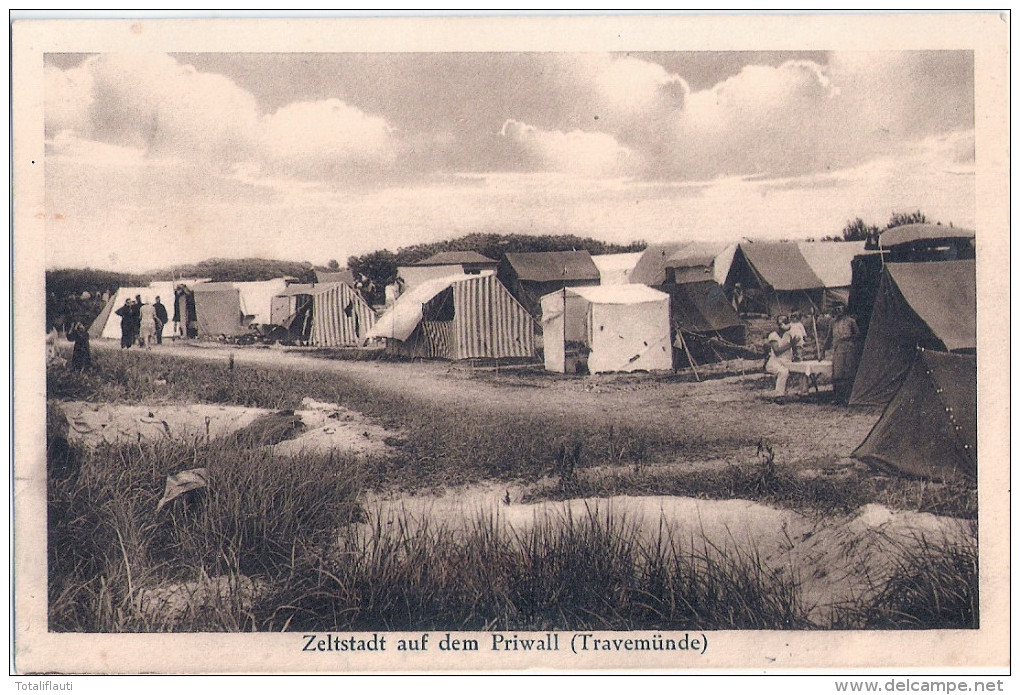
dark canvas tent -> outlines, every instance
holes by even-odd
[[[665,284],[668,280],[667,275],[667,266],[671,258],[690,245],[690,242],[663,242],[665,243],[650,244],[642,254],[629,276],[630,282],[636,284],[641,284],[653,287]]]
[[[883,231],[879,238],[880,250],[874,250],[854,257],[852,265],[852,282],[849,292],[848,313],[856,317],[860,329],[866,333],[869,327],[872,310],[880,282],[884,265],[888,263],[906,263],[960,260],[973,260],[975,256],[975,231],[932,224],[915,224],[896,227]]]
[[[240,292],[235,286],[229,283],[216,283],[210,282],[191,285],[190,289],[194,292],[194,298],[198,336],[203,337],[235,336],[245,333],[246,329],[242,322],[244,317],[241,309]]]
[[[347,268],[342,268],[335,271],[325,271],[315,270],[316,281],[318,284],[337,283],[345,283],[353,287],[355,283],[354,272]]]
[[[852,453],[856,457],[911,476],[939,480],[977,480],[977,420],[976,357],[972,356],[921,350],[908,374],[878,422],[861,445]]]
[[[940,225],[926,224],[912,224],[892,228],[881,233],[878,240],[879,248],[886,253],[886,262],[918,262],[952,260],[969,260],[975,258],[975,232],[971,230]]]
[[[631,282],[650,286],[669,295],[671,335],[675,338],[682,332],[684,341],[674,340],[673,367],[678,368],[689,366],[688,350],[696,363],[715,362],[723,358],[722,344],[727,343],[742,345],[745,340],[745,326],[730,303],[723,288],[716,281],[716,263],[721,259],[728,264],[730,256],[726,252],[730,245],[716,242],[676,242],[655,244],[648,247],[630,275]]]
[[[805,259],[797,244],[793,242],[746,242],[738,245],[725,283],[727,291],[734,292],[738,283],[743,294],[741,312],[763,313],[773,316],[786,313],[821,311],[824,303],[824,284]]]
[[[565,287],[592,286],[600,284],[600,274],[588,251],[570,251],[519,253],[507,253],[497,268],[497,277],[516,299],[535,317],[541,314],[541,298],[545,295]]]
[[[412,265],[398,267],[398,276],[403,283],[402,291],[406,292],[410,289],[430,280],[455,275],[465,274],[469,275],[490,274],[495,272],[498,262],[475,251],[451,251],[437,253]]]
[[[975,261],[945,261],[939,262],[887,264],[884,268],[850,401],[850,405],[867,404],[886,404],[891,400],[914,362],[917,348],[949,352],[975,352],[976,346]]]
[[[287,329],[291,339],[320,347],[337,347],[361,345],[375,322],[375,313],[360,295],[346,283],[339,282],[316,285],[291,285],[273,299],[273,323]]]
[[[400,296],[391,308],[381,316],[366,338],[387,338],[387,348],[398,354],[413,357],[435,357],[453,360],[479,358],[533,357],[535,353],[534,319],[510,294],[493,274],[485,275],[457,275],[429,280]]]

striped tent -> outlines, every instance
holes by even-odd
[[[295,338],[317,347],[340,347],[361,345],[376,321],[375,313],[360,295],[345,282],[316,285],[292,285],[275,297],[273,301],[273,324],[288,326]]]
[[[493,275],[454,275],[426,281],[402,295],[388,311],[380,317],[366,338],[385,338],[394,352],[408,356],[456,360],[478,358],[531,357],[535,354],[534,319]]]

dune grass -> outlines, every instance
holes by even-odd
[[[653,427],[612,428],[568,415],[556,420],[522,413],[497,414],[457,406],[425,407],[415,394],[382,393],[342,374],[223,365],[148,354],[102,353],[95,371],[81,377],[57,368],[48,373],[49,397],[101,402],[209,402],[279,409],[296,407],[305,396],[345,405],[400,431],[396,456],[363,460],[310,453],[285,459],[235,441],[136,442],[85,450],[64,442],[49,447],[49,628],[58,631],[133,631],[393,629],[768,629],[890,627],[974,627],[977,620],[976,548],[925,542],[901,549],[893,579],[825,625],[812,623],[800,601],[797,577],[768,569],[753,552],[720,552],[706,543],[682,546],[665,533],[650,539],[624,520],[592,510],[581,518],[549,518],[525,531],[512,531],[485,517],[474,519],[466,533],[437,524],[423,527],[403,518],[362,520],[360,501],[365,488],[397,490],[489,480],[559,480],[543,495],[569,497],[620,494],[674,494],[724,499],[737,497],[839,512],[873,501],[898,503],[901,508],[939,507],[969,517],[973,512],[968,492],[853,475],[807,480],[791,475],[779,453],[768,464],[736,464],[710,471],[652,474],[646,464],[678,455],[716,457],[755,443]],[[203,466],[211,471],[211,486],[155,512],[167,474]],[[47,430],[59,436],[61,419],[50,408]],[[585,471],[604,465],[620,474],[589,476]]]
[[[265,449],[240,449],[228,441],[139,443],[107,445],[89,451],[73,447],[61,462],[62,474],[50,476],[48,534],[50,586],[50,628],[59,631],[107,631],[159,629],[138,605],[143,588],[210,577],[258,577],[272,582],[291,575],[305,558],[334,543],[337,531],[362,513],[357,501],[361,485],[355,462],[328,456],[307,455],[282,461]],[[167,475],[194,468],[208,468],[210,486],[186,494],[157,511]],[[206,626],[203,618],[193,617],[195,630]],[[220,617],[212,616],[213,627],[223,630]]]

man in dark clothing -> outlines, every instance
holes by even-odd
[[[168,313],[165,307],[161,302],[160,297],[156,296],[153,304],[156,339],[156,344],[162,344],[162,335],[163,329],[168,321]]]
[[[115,312],[121,319],[121,349],[129,348],[134,344],[137,334],[135,331],[135,313],[132,299],[128,298],[122,307],[118,308]]]
[[[84,371],[91,368],[91,359],[90,338],[87,330],[81,322],[77,322],[68,333],[67,336],[74,344],[72,356],[69,369],[77,371]]]

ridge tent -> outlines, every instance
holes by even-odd
[[[591,286],[598,285],[600,281],[599,271],[587,250],[577,251],[566,251],[519,253],[507,253],[497,268],[497,277],[516,299],[534,316],[539,316],[541,309],[541,299],[544,295],[564,287]]]
[[[244,324],[248,325],[252,323],[265,324],[271,323],[271,307],[273,298],[286,289],[288,281],[285,277],[265,281],[245,282],[239,282],[233,283],[240,293],[241,310],[245,317]]]
[[[670,296],[670,324],[672,337],[679,338],[674,345],[673,366],[677,369],[691,364],[687,351],[696,363],[716,362],[723,358],[719,351],[726,352],[719,340],[736,345],[743,345],[746,340],[746,327],[732,306],[722,286],[716,282],[716,263],[727,262],[727,252],[734,246],[715,242],[693,242],[681,245],[655,245],[647,252],[642,272],[635,272],[632,277],[661,280],[654,288]]]
[[[733,345],[742,346],[746,344],[746,326],[727,299],[724,289],[713,280],[661,286],[660,289],[670,296],[670,324],[674,336],[681,332],[687,348],[697,364],[717,362],[728,357]],[[691,365],[682,343],[676,342],[674,356],[674,365],[677,369]]]
[[[869,434],[853,453],[854,457],[915,477],[953,481],[977,479],[977,416],[976,357],[921,349],[902,384]]]
[[[690,242],[665,259],[664,265],[666,280],[679,284],[692,281],[713,280],[720,285],[724,284],[737,245],[724,242],[706,242]]]
[[[545,295],[541,301],[546,370],[562,373],[568,372],[567,353],[572,343],[588,354],[587,365],[589,372],[630,372],[640,370],[667,370],[672,368],[672,351],[669,322],[669,295],[643,285],[630,284],[605,286],[569,288]]]
[[[112,296],[89,328],[89,334],[91,338],[121,339],[120,316],[113,313],[124,304],[126,299],[141,295],[143,303],[152,304],[156,296],[160,297],[168,312],[168,323],[163,327],[162,336],[166,339],[173,338],[173,319],[174,288],[183,282],[195,286],[206,281],[193,279],[178,281],[156,281],[145,287],[120,287]]]
[[[725,282],[726,289],[732,294],[740,283],[743,294],[740,308],[741,312],[765,313],[771,316],[795,312],[808,313],[821,310],[824,303],[824,284],[808,263],[795,242],[746,242],[738,245]]]
[[[190,285],[189,289],[193,292],[197,322],[198,338],[225,336],[235,336],[244,334],[248,331],[242,322],[244,318],[241,309],[240,292],[232,283],[210,282]]]
[[[631,283],[653,286],[664,285],[667,281],[667,264],[670,258],[690,245],[690,242],[667,242],[651,244],[645,249],[629,276]]]
[[[876,252],[865,251],[865,242],[833,242],[797,242],[798,249],[811,269],[823,284],[823,300],[822,309],[827,310],[835,304],[844,304],[848,302],[852,280],[852,265],[855,257]]]
[[[973,260],[975,256],[975,232],[971,230],[928,224],[916,224],[897,227],[882,232],[878,241],[880,248],[854,257],[852,264],[852,279],[847,308],[848,312],[856,317],[860,329],[866,334],[869,327],[872,310],[882,275],[882,268],[889,263],[911,263],[956,260]]]
[[[319,347],[337,347],[361,345],[375,322],[375,313],[363,298],[347,284],[342,282],[317,285],[295,284],[286,288],[273,298],[272,313],[272,323],[287,328],[292,338]]]
[[[454,360],[477,358],[533,357],[535,353],[534,319],[492,274],[486,275],[456,275],[429,280],[401,295],[389,310],[382,315],[365,338],[387,338],[387,346],[399,354],[414,357],[436,357]]]
[[[338,283],[340,282],[348,284],[353,287],[356,281],[353,271],[348,268],[344,268],[334,271],[325,271],[315,270],[316,284]]]
[[[437,253],[412,265],[398,267],[397,275],[404,283],[403,292],[417,286],[428,280],[459,274],[472,275],[483,275],[495,273],[498,262],[479,253],[472,251],[460,252],[453,251]]]
[[[641,251],[636,253],[628,253],[597,255],[590,257],[598,270],[601,285],[611,285],[628,284],[630,275],[642,255]]]
[[[914,361],[917,348],[948,352],[974,352],[976,348],[976,325],[975,260],[887,264],[884,268],[860,362],[849,401],[851,405],[872,404],[886,404],[892,399]]]

